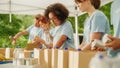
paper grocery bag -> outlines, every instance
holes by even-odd
[[[74,62],[75,64],[74,59],[74,52],[75,51],[71,50],[69,52],[69,68],[74,68]],[[75,57],[76,57],[76,56],[75,55]]]
[[[41,49],[37,48],[34,48],[34,58],[39,58],[40,57],[40,53],[39,53]]]
[[[69,59],[68,55],[69,56],[68,54],[68,50],[58,50],[58,68],[68,68],[68,62],[69,64],[68,57]]]
[[[75,52],[75,55],[78,56],[78,59],[77,58],[76,61],[78,60],[78,61],[77,65],[78,63],[78,67],[75,68],[89,68],[89,63],[91,59],[97,52],[95,51],[82,51],[84,52],[81,51],[79,52]]]
[[[48,49],[48,68],[52,68],[52,49]]]
[[[96,53],[98,53],[99,51],[86,51],[86,52],[82,52],[79,55],[80,60],[79,60],[79,64],[80,65],[79,68],[83,67],[84,66],[84,68],[89,68],[89,64],[92,57],[94,57]],[[102,53],[105,55],[106,55],[106,52],[103,51]],[[82,58],[84,58],[83,60]],[[83,62],[82,62],[83,61]],[[82,63],[83,63],[83,64]]]
[[[74,64],[73,62],[73,68],[79,68],[79,53],[81,52],[77,51],[74,51],[73,53],[74,57],[73,55],[74,61],[73,59]]]
[[[13,56],[14,48],[10,48],[10,55],[12,59]],[[24,50],[23,47],[22,49]]]
[[[1,54],[5,56],[5,48],[0,48],[0,54]]]
[[[58,49],[52,49],[52,68],[58,68]]]
[[[47,68],[48,66],[47,67],[47,62],[45,61],[45,57],[44,50],[46,49],[40,49],[39,52],[39,59],[38,57],[39,62],[38,63],[40,64],[40,68]]]
[[[51,58],[52,50],[50,49],[41,49],[35,48],[34,51],[34,58],[38,58],[39,61],[37,62],[40,64],[40,68],[52,68],[51,65],[52,62],[51,61],[52,59]]]
[[[44,56],[47,68],[52,68],[52,49],[45,49],[44,52]]]

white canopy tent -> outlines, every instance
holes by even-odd
[[[45,9],[47,9],[45,8],[51,4],[56,3],[61,3],[65,5],[68,9],[70,13],[69,17],[70,16],[74,16],[75,18],[75,25],[76,29],[75,27],[76,31],[75,40],[75,45],[78,46],[79,45],[78,40],[78,21],[77,16],[83,14],[78,10],[80,9],[76,9],[76,5],[74,1],[75,0],[0,0],[0,14],[9,14],[10,16],[10,22],[12,20],[11,17],[12,14],[26,14],[24,15],[28,14],[26,15],[32,15],[39,14],[39,13],[43,14]],[[102,4],[103,5],[108,3],[114,0],[101,0]]]
[[[75,12],[75,8],[76,4],[75,4],[74,0],[0,0],[0,13],[3,14],[11,14],[9,13],[14,14],[23,14],[34,15],[39,13],[43,13],[44,11],[44,9],[47,9],[45,8],[51,4],[56,3],[58,2],[63,4],[67,7],[70,12],[70,16],[75,16],[76,15]],[[114,0],[101,0],[102,4],[103,5],[108,3]],[[79,13],[80,15],[80,12]]]

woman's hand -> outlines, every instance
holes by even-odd
[[[108,42],[104,44],[105,46],[114,50],[120,49],[120,39],[115,37],[113,37],[109,35],[108,38],[112,40],[113,41]]]
[[[96,46],[91,50],[96,51],[105,51],[105,48],[101,47],[96,47]]]
[[[36,36],[34,39],[35,42],[40,42],[41,44],[45,44],[45,41],[42,39]]]
[[[9,36],[9,38],[12,42],[12,45],[16,45],[17,43],[17,42],[16,38],[15,38],[11,36]]]

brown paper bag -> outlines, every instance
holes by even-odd
[[[79,51],[74,51],[73,54],[74,52],[74,56],[73,59],[74,57],[73,64],[73,68],[79,68]]]
[[[52,68],[58,68],[58,49],[52,49]]]
[[[58,50],[58,68],[68,68],[69,61],[68,60],[69,58],[68,55],[69,57],[68,50]]]
[[[34,48],[34,58],[39,58],[41,56],[39,54],[41,53],[39,53],[41,49],[37,48]]]
[[[37,49],[39,50],[39,54],[38,63],[40,64],[40,68],[47,68],[48,66],[47,67],[47,62],[45,61],[45,57],[44,50],[46,49]]]
[[[48,49],[48,68],[52,68],[52,49]]]
[[[1,54],[5,56],[5,48],[0,48],[0,54]]]
[[[74,68],[74,62],[75,64],[74,59],[74,51],[73,50],[71,51],[70,49],[69,54],[69,68]]]
[[[91,59],[97,52],[98,51],[75,51],[74,54],[74,60],[75,64],[74,62],[74,68],[89,68],[89,63]],[[106,53],[104,52],[103,52],[104,54]]]
[[[44,56],[46,56],[45,51],[47,50],[44,49],[34,48],[34,58],[38,58],[38,62],[40,66],[40,68],[48,68],[48,62],[47,64],[48,60],[48,58],[46,61],[46,57]]]
[[[12,59],[13,56],[14,48],[10,48],[10,55]],[[24,50],[23,47],[22,49]]]
[[[52,68],[51,64],[52,62],[52,58],[51,60],[52,56],[51,57],[52,53],[52,50],[50,49],[40,49],[36,48],[34,51],[34,57],[37,58],[38,58],[39,62],[38,63],[40,64],[40,68]],[[38,53],[39,53],[39,54],[38,55]]]

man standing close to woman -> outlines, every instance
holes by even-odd
[[[100,0],[75,0],[76,3],[81,11],[84,12],[88,13],[88,17],[86,19],[84,23],[84,35],[82,43],[80,46],[81,49],[84,50],[90,50],[91,49],[91,45],[92,41],[96,39],[101,40],[104,34],[109,34],[110,32],[109,33],[110,29],[109,31],[109,25],[107,17],[100,11],[98,10],[100,6]],[[97,50],[101,50],[103,48],[97,48]]]

